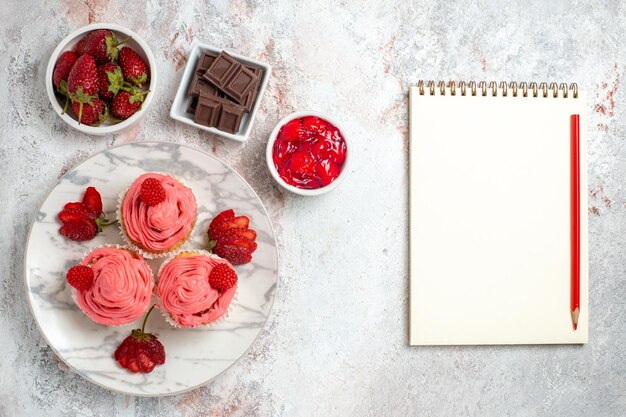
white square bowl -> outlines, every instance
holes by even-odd
[[[187,93],[192,77],[194,71],[201,55],[205,52],[212,52],[219,53],[223,50],[194,40],[187,61],[181,80],[170,111],[170,117],[178,121],[208,132],[233,140],[243,142],[247,141],[251,132],[256,114],[265,91],[271,74],[271,66],[266,63],[239,55],[230,51],[226,52],[243,64],[258,67],[264,70],[256,100],[250,112],[244,112],[239,131],[234,134],[222,131],[216,128],[204,126],[194,122],[193,114],[186,113],[186,111],[190,98]]]

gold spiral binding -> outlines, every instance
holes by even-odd
[[[438,84],[438,86],[440,90],[441,95],[445,95],[445,82],[441,81],[439,81]]]
[[[478,85],[482,92],[482,96],[486,96],[486,82],[484,81],[480,81]]]
[[[579,98],[578,85],[572,82],[569,86],[565,83],[558,84],[554,82],[549,83],[541,82],[538,84],[535,82],[508,82],[502,81],[498,83],[494,81],[471,81],[467,82],[463,81],[448,81],[418,80],[417,87],[420,95],[429,95],[433,96],[437,94],[437,88],[439,91],[439,95],[464,96],[470,95],[475,96],[480,95],[484,97],[489,95],[495,97],[499,95],[506,97],[510,96],[514,97],[518,97],[518,91],[521,90],[521,97],[529,97],[529,91],[532,92],[532,97],[538,97],[540,92],[543,98],[547,98],[552,91],[552,98]],[[492,94],[487,94],[489,89]],[[457,94],[457,87],[460,92]]]
[[[425,91],[424,90],[424,82],[423,80],[419,80],[417,85],[419,90],[419,94],[422,95],[424,95]]]
[[[558,87],[556,83],[552,82],[549,86],[549,89],[552,90],[553,94],[553,98],[557,98],[558,96]]]
[[[522,82],[520,83],[520,87],[522,90],[522,95],[523,97],[527,97],[528,91],[527,83],[526,82]]]

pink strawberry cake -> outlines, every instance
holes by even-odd
[[[130,245],[139,249],[146,257],[163,256],[177,249],[187,241],[195,224],[197,213],[197,203],[192,190],[173,177],[165,174],[155,173],[146,173],[137,178],[124,194],[118,209],[118,218],[120,219],[122,235]]]
[[[157,290],[159,299],[157,306],[162,310],[171,324],[178,327],[194,327],[214,322],[224,315],[234,297],[237,287],[237,276],[231,264],[227,261],[205,251],[184,251],[163,264],[159,273]]]
[[[90,268],[93,272],[93,282],[88,289],[74,290],[74,298],[81,310],[96,323],[113,326],[123,325],[131,323],[144,315],[149,308],[154,287],[154,281],[152,272],[143,257],[137,253],[124,247],[101,247],[92,251],[82,260],[80,265]]]

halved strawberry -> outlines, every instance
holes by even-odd
[[[244,228],[242,229],[248,228],[249,224],[249,218],[246,216],[238,216],[223,222],[214,229],[214,234],[217,235],[229,229],[238,228]]]
[[[80,202],[81,206],[76,206],[73,202],[71,208],[65,207],[62,211],[58,213],[58,217],[61,222],[65,223],[76,220],[80,217],[81,218],[87,218],[91,220],[94,220],[99,217],[99,213],[96,213],[92,210],[81,203]]]
[[[233,218],[234,218],[234,212],[231,208],[222,212],[212,220],[210,224],[208,229],[209,235],[213,235],[214,234],[217,227],[222,224],[225,220],[229,220]]]
[[[231,264],[235,265],[239,265],[247,263],[251,261],[252,257],[250,252],[243,248],[239,246],[227,245],[218,245],[212,250],[215,254],[223,258],[228,260]]]
[[[229,261],[234,265],[238,265],[250,262],[253,253],[257,247],[255,240],[257,235],[255,231],[248,228],[251,220],[246,216],[235,216],[234,210],[227,210],[220,213],[210,224],[208,232],[208,249],[219,256]]]
[[[235,240],[225,241],[220,241],[219,245],[227,245],[240,247],[244,249],[250,253],[251,254],[256,250],[257,246],[256,242],[246,239],[233,239]]]
[[[234,240],[243,239],[247,239],[251,241],[255,240],[257,235],[255,231],[250,229],[236,228],[228,229],[220,233],[213,237],[214,240],[218,240],[225,243]]]

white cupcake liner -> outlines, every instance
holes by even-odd
[[[222,322],[230,315],[234,303],[238,301],[238,286],[228,307],[225,313],[216,320],[206,323],[191,327],[179,325],[171,316],[169,312],[160,306],[161,300],[158,294],[158,278],[166,264],[167,264],[183,252],[188,252],[215,258],[217,259],[224,260],[224,259],[214,254],[202,249],[182,249],[176,251],[175,255],[164,261],[161,265],[156,275],[155,295],[157,308],[169,324],[176,328],[187,329],[196,329],[198,328],[207,329],[211,328],[217,324]]]
[[[128,186],[128,187],[119,194],[117,204],[116,216],[119,223],[119,231],[120,235],[130,248],[140,253],[144,257],[150,259],[155,259],[167,257],[170,257],[179,251],[188,247],[188,244],[192,237],[193,230],[197,221],[198,212],[197,199],[196,202],[196,218],[194,221],[194,225],[189,232],[184,242],[180,244],[172,250],[164,252],[153,252],[142,248],[138,246],[130,239],[125,230],[124,225],[123,218],[121,213],[122,203],[128,191],[136,179]],[[150,172],[152,173],[169,176],[179,182],[187,188],[192,189],[186,183],[176,176],[167,173],[159,172]]]
[[[99,325],[107,327],[124,328],[132,325],[134,321],[129,323],[117,325],[112,325],[102,324],[95,321],[82,309],[77,300],[77,296],[78,290],[75,288],[70,286],[71,288],[71,296],[76,305],[82,313],[94,323]],[[104,244],[99,246],[91,248],[84,253],[80,261],[77,265],[81,263],[90,253],[94,251],[103,248],[111,248],[136,251],[128,246],[115,244]],[[156,283],[154,273],[148,264],[148,266],[151,272],[153,281],[155,284],[154,288],[156,288]],[[144,314],[149,310],[149,306],[144,313]],[[151,301],[148,305],[152,305]]]

